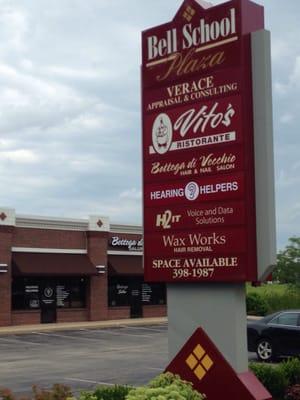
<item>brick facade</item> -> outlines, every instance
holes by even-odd
[[[109,320],[124,319],[129,319],[130,317],[130,307],[112,307],[108,309],[108,318]]]
[[[162,317],[166,317],[167,315],[167,309],[166,305],[146,305],[148,306],[143,306],[143,318]],[[130,317],[130,307],[112,307],[108,309],[108,318],[109,320],[120,319],[129,319]]]
[[[93,216],[88,220],[65,220],[57,218],[27,217],[17,217],[13,209],[4,209],[0,209],[0,233],[0,269],[0,300],[0,326],[34,324],[41,323],[41,309],[12,310],[12,283],[13,279],[12,262],[12,255],[17,252],[40,253],[53,253],[86,254],[95,267],[95,275],[87,278],[86,308],[56,308],[56,322],[73,322],[107,320],[130,318],[131,311],[129,306],[117,307],[108,307],[108,252],[126,255],[131,249],[125,248],[117,249],[110,246],[110,237],[117,236],[131,240],[141,240],[141,227],[117,226],[116,234],[114,230],[110,231],[109,219]],[[143,306],[143,317],[166,316],[166,306]],[[141,248],[137,256],[141,257]]]
[[[35,324],[39,324],[41,319],[40,312],[40,310],[23,310],[19,311],[12,311],[11,317],[12,315],[11,325],[22,325]]]
[[[0,326],[11,325],[11,281],[12,277],[11,272],[11,250],[13,242],[13,234],[14,228],[10,226],[0,226],[0,264],[6,266],[8,272],[0,273]]]
[[[95,277],[91,277],[90,285],[89,310],[89,320],[94,321],[101,320],[105,320],[108,318],[107,301],[107,273],[101,274]],[[93,232],[88,232],[88,254],[92,262],[96,265],[100,265],[107,266],[107,249],[108,235],[107,233]]]
[[[89,319],[88,310],[86,309],[57,309],[57,322],[79,322],[88,321]]]
[[[159,317],[163,317],[167,316],[167,309],[166,305],[146,305],[148,306],[143,306],[143,316],[144,318]]]
[[[81,232],[62,230],[47,229],[25,228],[17,228],[14,232],[13,239],[13,243],[15,247],[42,248],[67,249],[85,249],[87,240],[87,232]]]

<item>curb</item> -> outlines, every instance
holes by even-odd
[[[0,327],[0,335],[19,334],[24,334],[36,331],[44,332],[49,331],[60,331],[64,330],[85,329],[93,329],[95,328],[104,329],[121,327],[125,325],[128,326],[141,326],[167,324],[168,320],[167,317],[163,317],[159,318],[148,318],[126,319],[119,320],[99,321],[74,322],[68,323],[64,323],[42,324],[14,326]]]
[[[259,320],[263,318],[262,316],[248,315],[247,318],[248,321],[254,320],[256,320],[254,321]]]
[[[168,317],[161,317],[159,318],[148,318],[126,319],[117,320],[99,321],[72,322],[68,323],[35,324],[33,325],[16,325],[12,326],[0,327],[0,335],[7,335],[24,334],[29,333],[34,331],[45,332],[58,331],[82,329],[96,329],[94,328],[103,329],[116,328],[124,326],[137,326],[162,325],[168,323]],[[259,320],[263,317],[250,315],[246,317],[248,321],[251,321]]]

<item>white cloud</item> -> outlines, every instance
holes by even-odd
[[[283,124],[287,124],[291,123],[294,119],[294,115],[293,115],[290,113],[286,113],[280,117],[280,122]]]
[[[40,159],[39,155],[30,150],[22,149],[17,149],[19,150],[9,151],[0,151],[0,156],[1,160],[6,161],[8,161],[20,164],[24,163],[28,163],[33,164],[31,163],[36,163],[41,160]]]
[[[135,200],[141,201],[142,195],[141,190],[134,188],[127,190],[121,193],[120,192],[120,197],[122,200],[125,199],[132,200],[137,201]]]
[[[73,118],[79,114],[89,106],[91,101],[83,97],[67,86],[56,82],[41,79],[22,72],[13,67],[2,64],[0,64],[0,82],[2,89],[0,96],[0,132],[5,133],[35,126],[45,127],[54,126],[59,124],[66,119]]]
[[[290,89],[288,84],[279,82],[275,82],[274,81],[273,86],[275,93],[276,93],[283,96],[287,94],[289,92],[289,88]]]
[[[287,55],[286,54],[288,50],[288,47],[284,39],[283,38],[279,38],[272,41],[271,54],[272,58],[272,62],[281,62],[282,58]]]
[[[196,0],[202,7],[206,9],[212,7],[214,4],[210,2],[208,2],[205,0]]]
[[[81,68],[77,68],[77,69],[64,66],[52,65],[54,66],[49,66],[43,69],[41,72],[50,77],[66,79],[67,81],[72,79],[87,80],[97,80],[97,81],[101,80],[112,79],[115,77],[116,71],[112,69],[108,69],[101,68],[103,69],[97,67],[93,69]]]
[[[300,176],[297,174],[296,174],[289,170],[288,171],[282,170],[279,173],[279,175],[276,180],[276,183],[278,187],[286,188],[288,187],[292,187],[294,188],[300,185]]]
[[[282,95],[286,95],[289,93],[293,94],[296,92],[299,96],[300,92],[299,90],[300,88],[300,56],[298,55],[293,54],[290,58],[291,62],[292,61],[291,65],[291,69],[289,70],[287,75],[281,75],[281,81],[275,81],[274,86],[275,91],[279,94]],[[300,53],[300,48],[299,51]]]
[[[30,71],[32,71],[34,66],[33,67],[33,62],[29,59],[27,58],[25,58],[20,60],[20,67],[23,69]]]
[[[14,50],[20,51],[24,51],[26,47],[26,43],[25,36],[29,29],[28,22],[28,18],[25,11],[7,4],[8,5],[2,5],[1,9],[0,20],[0,33],[2,46],[4,44],[5,48],[10,48]]]
[[[300,56],[299,54],[296,58],[294,66],[292,73],[290,77],[290,85],[291,85],[295,87],[300,88]]]

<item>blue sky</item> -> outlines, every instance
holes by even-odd
[[[18,214],[31,214],[81,218],[93,214],[109,216],[113,223],[141,224],[141,156],[140,67],[141,60],[140,39],[142,30],[171,20],[182,2],[181,0],[85,0],[52,0],[51,4],[45,0],[0,0],[0,81],[1,85],[0,104],[0,205],[15,208]],[[300,0],[256,0],[265,7],[266,28],[271,30],[272,42],[273,95],[277,234],[278,248],[284,247],[291,236],[300,236],[300,101],[300,22]],[[214,5],[223,2],[210,0]]]

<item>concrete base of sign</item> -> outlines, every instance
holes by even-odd
[[[238,373],[233,369],[215,344],[202,328],[197,328],[165,370],[178,375],[183,379],[192,383],[195,390],[206,395],[209,400],[229,399],[232,400],[273,400],[270,394],[253,373],[249,371],[242,373]]]
[[[187,340],[199,326],[203,327],[211,339],[216,345],[226,359],[236,372],[244,372],[248,370],[248,359],[246,329],[246,298],[245,284],[241,283],[206,283],[186,284],[180,283],[180,285],[172,284],[167,284],[168,315],[169,333],[168,331],[169,345],[169,359],[172,360]]]

